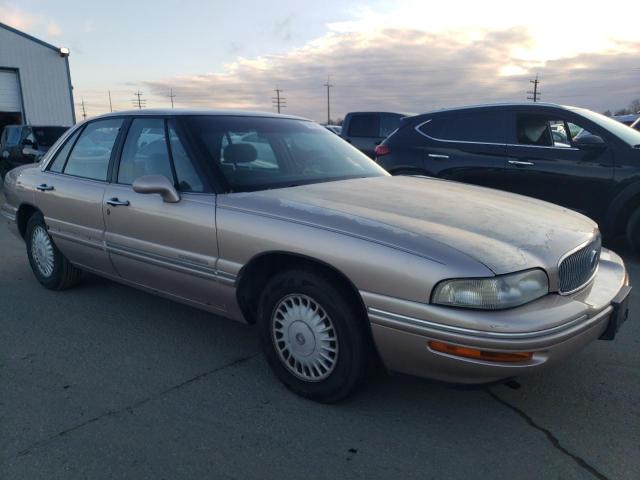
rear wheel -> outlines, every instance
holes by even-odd
[[[30,217],[27,223],[25,235],[27,253],[32,270],[39,282],[48,289],[61,290],[73,287],[79,280],[81,271],[70,263],[58,249],[52,241],[41,213],[37,212]]]
[[[335,286],[336,282],[321,274],[304,270],[289,270],[279,274],[269,281],[261,297],[258,313],[258,323],[263,351],[273,371],[286,386],[299,395],[323,402],[335,402],[344,398],[354,391],[366,373],[371,357],[371,348],[362,313],[355,300]]]
[[[640,207],[633,212],[628,221],[626,229],[626,236],[629,243],[632,247],[636,254],[640,254]]]

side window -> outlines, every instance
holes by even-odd
[[[380,116],[373,114],[356,114],[351,117],[348,135],[351,137],[372,137],[376,138],[379,136],[380,126]]]
[[[172,125],[169,125],[169,141],[178,183],[179,190],[185,192],[204,192],[204,187],[200,177],[196,171],[192,162],[184,148],[177,134]]]
[[[442,131],[446,120],[442,117],[437,117],[427,120],[423,121],[421,125],[417,128],[420,132],[429,137],[437,139],[441,137]]]
[[[54,159],[50,164],[48,170],[59,173],[63,171],[65,163],[74,144],[78,136],[81,129],[80,129],[74,133],[57,152]]]
[[[122,153],[118,171],[118,184],[131,184],[139,177],[154,174],[166,176],[173,184],[174,182],[165,135],[164,120],[159,118],[139,118],[133,120],[129,129]]]
[[[84,129],[70,154],[64,169],[64,173],[85,178],[97,180],[106,181],[109,162],[111,155],[118,133],[123,121],[122,119],[107,119],[105,120],[100,120],[89,123]]]
[[[400,123],[400,117],[387,115],[383,115],[380,120],[380,128],[379,137],[386,138],[394,131],[399,127]]]
[[[519,144],[526,145],[543,146],[559,148],[570,148],[575,140],[582,136],[590,135],[591,133],[576,124],[559,119],[538,115],[533,115],[521,114],[517,116],[517,139]]]
[[[506,143],[505,124],[505,117],[502,112],[488,111],[477,111],[467,113],[461,112],[447,117],[441,130],[439,138],[452,141],[472,142],[485,143]]]
[[[243,132],[228,132],[222,137],[220,157],[222,167],[229,166],[235,169],[268,170],[277,170],[279,166],[276,156],[268,139],[264,136],[255,131],[247,131]]]

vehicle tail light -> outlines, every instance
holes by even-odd
[[[483,350],[459,346],[438,341],[429,341],[428,346],[434,351],[456,356],[494,362],[522,362],[530,360],[533,356],[533,352],[499,352]]]
[[[377,145],[375,149],[375,153],[376,157],[381,157],[387,155],[391,153],[391,150],[389,146],[385,145]]]

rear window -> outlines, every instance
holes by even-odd
[[[349,129],[349,136],[354,137],[373,137],[377,138],[379,136],[380,124],[380,116],[373,114],[357,114],[352,116]]]
[[[67,127],[32,127],[32,133],[34,137],[35,141],[38,146],[45,147],[49,147],[53,145],[67,129]]]
[[[7,146],[12,146],[16,145],[20,142],[21,130],[20,128],[13,128],[7,127],[7,133],[6,142]]]

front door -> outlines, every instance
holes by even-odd
[[[184,149],[175,128],[162,118],[145,117],[135,119],[131,122],[123,148],[119,164],[113,175],[114,182],[107,187],[103,204],[103,209],[106,226],[106,245],[115,268],[124,279],[155,290],[207,306],[220,307],[219,285],[215,269],[218,255],[215,222],[215,194],[206,192],[200,176]],[[177,203],[166,203],[159,194],[143,194],[134,192],[131,185],[139,176],[152,175],[165,175],[176,186],[181,198]]]
[[[542,113],[514,112],[511,124],[512,130],[512,138],[508,147],[509,189],[513,192],[542,199],[586,214],[596,221],[601,221],[613,188],[613,155],[611,146],[606,143],[599,147],[589,146],[585,148],[577,146],[576,139],[583,135],[597,134],[607,140],[605,132],[593,131],[593,126],[585,124],[578,118],[561,113]]]
[[[110,159],[123,123],[122,118],[114,118],[89,122],[83,129],[75,132],[58,151],[45,171],[41,173],[36,192],[36,204],[40,206],[50,233],[56,245],[71,262],[83,268],[107,274],[116,275],[104,245],[104,234],[105,229],[102,210],[102,203],[106,189]]]

